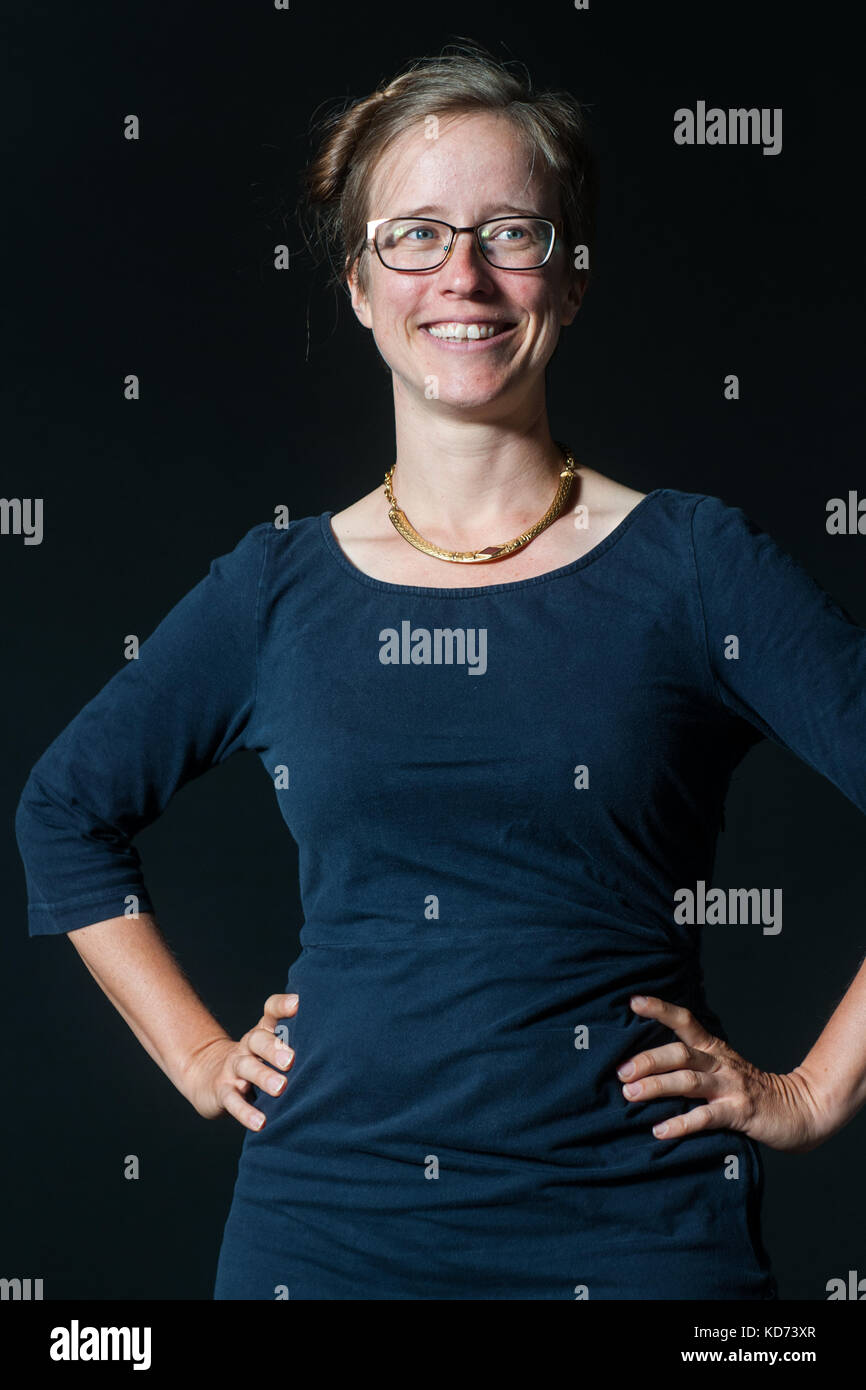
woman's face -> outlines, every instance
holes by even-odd
[[[574,321],[582,296],[572,279],[569,250],[558,236],[549,262],[537,270],[513,271],[492,266],[481,255],[474,236],[458,236],[448,261],[436,270],[406,273],[385,268],[373,249],[366,252],[366,293],[359,285],[356,266],[349,279],[353,307],[361,323],[372,330],[379,351],[392,370],[396,393],[404,391],[429,408],[447,404],[457,407],[511,409],[543,388],[543,373],[557,343],[561,327]],[[463,227],[516,212],[558,220],[558,195],[548,176],[531,170],[531,158],[511,121],[494,113],[472,113],[439,120],[437,138],[428,139],[426,127],[402,135],[378,162],[372,181],[367,218],[429,216]],[[428,329],[455,321],[496,325],[494,337],[445,342]]]

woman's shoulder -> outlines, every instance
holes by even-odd
[[[689,548],[693,517],[700,506],[710,520],[715,520],[724,510],[734,510],[722,499],[711,494],[661,485],[642,491],[592,469],[582,469],[579,475],[579,486],[570,505],[577,526],[579,513],[584,515],[583,525],[595,534],[595,540],[618,534],[640,517],[643,524],[638,531],[670,548],[678,549],[678,542]]]
[[[218,594],[223,594],[235,601],[246,602],[251,598],[258,607],[261,603],[263,592],[288,575],[303,574],[315,549],[322,519],[317,515],[307,515],[296,518],[278,510],[272,519],[258,522],[235,534],[233,544],[221,547],[211,560],[204,581],[210,593],[211,602],[215,602]]]
[[[649,499],[660,504],[660,510],[672,518],[688,519],[700,503],[707,503],[712,511],[729,506],[721,497],[694,490],[688,490],[661,485],[644,491],[621,482],[614,478],[590,468],[581,468],[578,474],[579,484],[570,503],[572,511],[582,507],[608,530],[616,528]]]
[[[617,524],[639,510],[645,503],[654,505],[648,508],[660,526],[666,524],[691,545],[696,534],[714,535],[719,540],[758,533],[761,529],[740,504],[715,493],[660,485],[645,493],[614,483],[601,495],[609,498],[603,505],[609,506]]]
[[[590,514],[595,499],[597,526],[602,516],[601,533],[616,537],[629,530],[633,539],[628,553],[633,556],[640,573],[652,573],[658,580],[676,583],[722,583],[735,567],[753,570],[762,565],[766,567],[770,557],[781,568],[795,563],[785,546],[750,514],[741,502],[717,493],[659,485],[645,493],[597,475],[588,489]]]
[[[256,523],[240,534],[231,553],[238,556],[242,560],[259,561],[281,546],[296,549],[302,546],[320,531],[322,516],[314,513],[292,518],[286,510],[280,510],[272,519]]]

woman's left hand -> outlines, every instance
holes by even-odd
[[[780,1074],[758,1070],[725,1042],[711,1034],[688,1009],[655,997],[634,996],[630,1004],[635,1013],[669,1027],[680,1041],[653,1047],[626,1060],[618,1069],[626,1099],[636,1102],[679,1096],[706,1102],[685,1113],[657,1122],[652,1131],[663,1142],[714,1129],[727,1129],[740,1132],[775,1149],[804,1153],[818,1146],[828,1135],[804,1080],[794,1073]],[[638,1083],[639,1092],[630,1091]]]

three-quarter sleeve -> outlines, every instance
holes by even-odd
[[[736,506],[730,506],[717,497],[704,496],[692,512],[692,552],[697,575],[707,659],[717,696],[728,710],[792,752],[832,782],[858,807],[866,812],[866,630],[773,539]]]
[[[213,560],[207,575],[172,608],[139,649],[58,735],[33,766],[16,807],[15,830],[26,878],[29,936],[59,934],[114,917],[155,911],[133,838],[161,814],[178,788],[250,743],[257,682],[258,609],[271,523],[262,523],[250,529],[232,551]]]

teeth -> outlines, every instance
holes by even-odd
[[[433,336],[443,339],[476,339],[489,338],[495,335],[499,330],[498,326],[490,324],[476,323],[442,323],[428,326],[428,330]]]

